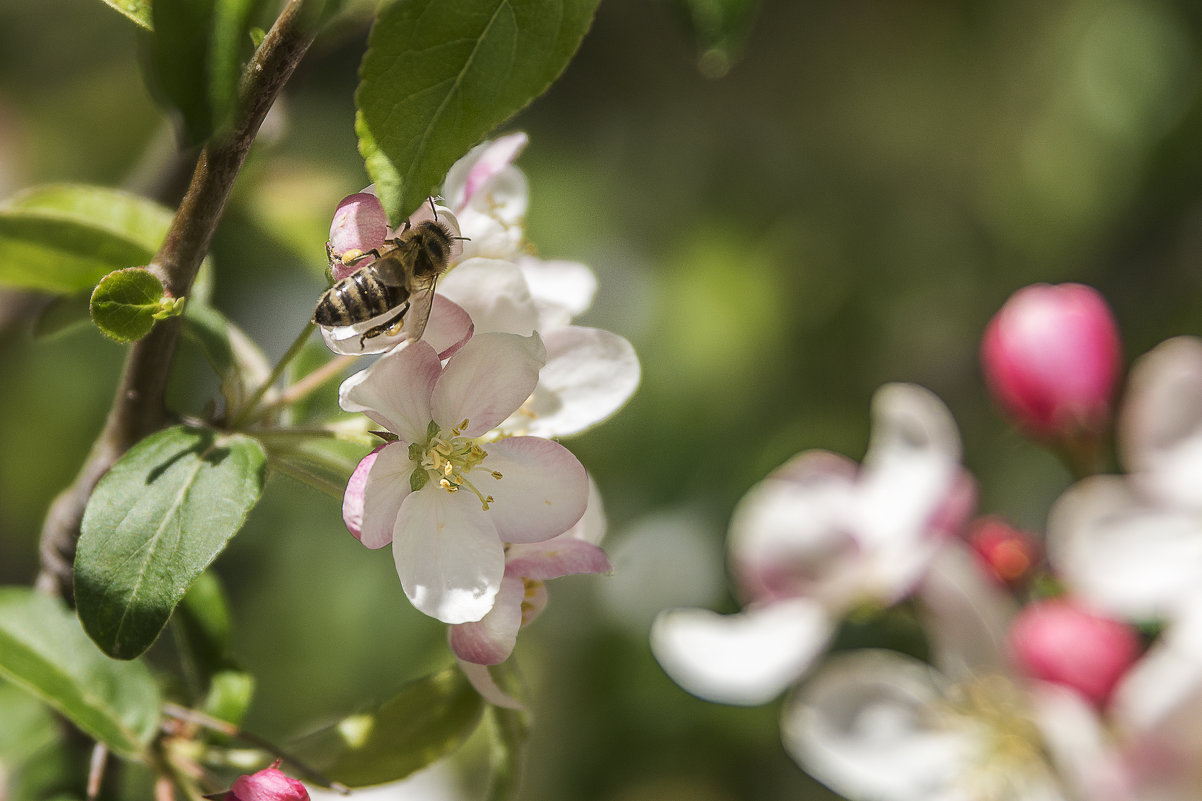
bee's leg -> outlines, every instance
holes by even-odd
[[[362,334],[360,338],[360,347],[363,347],[366,339],[375,337],[385,333],[392,335],[398,332],[404,324],[404,318],[411,306],[408,300],[399,307],[399,311],[395,315],[384,322],[369,329]]]

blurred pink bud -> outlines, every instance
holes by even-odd
[[[1004,584],[1012,586],[1023,582],[1040,559],[1042,549],[1034,536],[1015,528],[1000,517],[990,516],[979,519],[973,523],[967,535],[968,542],[988,571]]]
[[[1115,686],[1139,655],[1141,644],[1136,632],[1128,626],[1113,619],[1097,616],[1069,600],[1053,599],[1034,603],[1021,611],[1012,624],[1008,636],[1011,656],[1017,668],[1028,676],[1071,688],[1100,707],[1105,703]]]
[[[225,801],[310,801],[310,797],[306,789],[300,781],[290,778],[277,769],[279,760],[270,767],[253,774],[239,777],[225,796]]]
[[[987,325],[980,351],[985,375],[992,395],[1018,425],[1038,437],[1061,439],[1080,433],[1100,431],[1109,420],[1113,396],[1120,369],[1121,352],[1117,325],[1103,298],[1091,287],[1070,283],[1061,285],[1035,284],[1016,291]]]
[[[356,254],[378,248],[384,244],[388,228],[387,217],[377,197],[373,194],[364,192],[351,195],[343,199],[336,208],[331,225],[329,243],[332,254],[337,257],[350,253]],[[335,279],[341,279],[365,263],[360,261],[355,267],[334,263]]]

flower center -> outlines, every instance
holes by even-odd
[[[478,496],[485,511],[495,499],[479,489],[466,476],[488,456],[477,438],[461,436],[461,432],[468,427],[469,421],[465,419],[449,431],[445,431],[432,421],[427,430],[427,439],[425,443],[412,443],[409,448],[410,459],[416,464],[411,480],[411,487],[415,492],[432,481],[451,494],[465,489]],[[485,469],[485,473],[498,480],[502,478],[501,472]]]
[[[981,748],[976,754],[971,768],[960,777],[961,786],[975,799],[1007,801],[1028,796],[1024,789],[1049,780],[1050,774],[1046,753],[1039,730],[1029,716],[1018,690],[1001,676],[979,676],[952,689],[943,711],[976,731]]]

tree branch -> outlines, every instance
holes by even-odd
[[[231,131],[207,144],[200,154],[187,193],[179,205],[170,228],[150,267],[173,297],[186,297],[208,249],[233,185],[266,114],[313,39],[314,33],[301,17],[302,0],[290,0],[244,70],[240,86],[240,112]],[[170,421],[164,400],[168,376],[180,334],[182,319],[174,318],[157,324],[149,334],[130,347],[112,406],[104,426],[74,483],[58,496],[49,509],[41,535],[41,569],[36,587],[73,601],[73,560],[85,506],[97,482],[122,454],[142,438],[164,427]]]

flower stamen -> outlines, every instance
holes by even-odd
[[[411,449],[411,458],[418,463],[418,469],[424,470],[437,480],[440,487],[449,493],[454,493],[466,488],[479,498],[483,509],[487,511],[494,498],[481,492],[465,475],[480,464],[487,456],[478,439],[460,436],[468,428],[469,420],[465,419],[447,433],[433,424],[429,428],[429,438],[424,448]],[[501,479],[501,474],[496,471],[488,471],[494,478]]]

